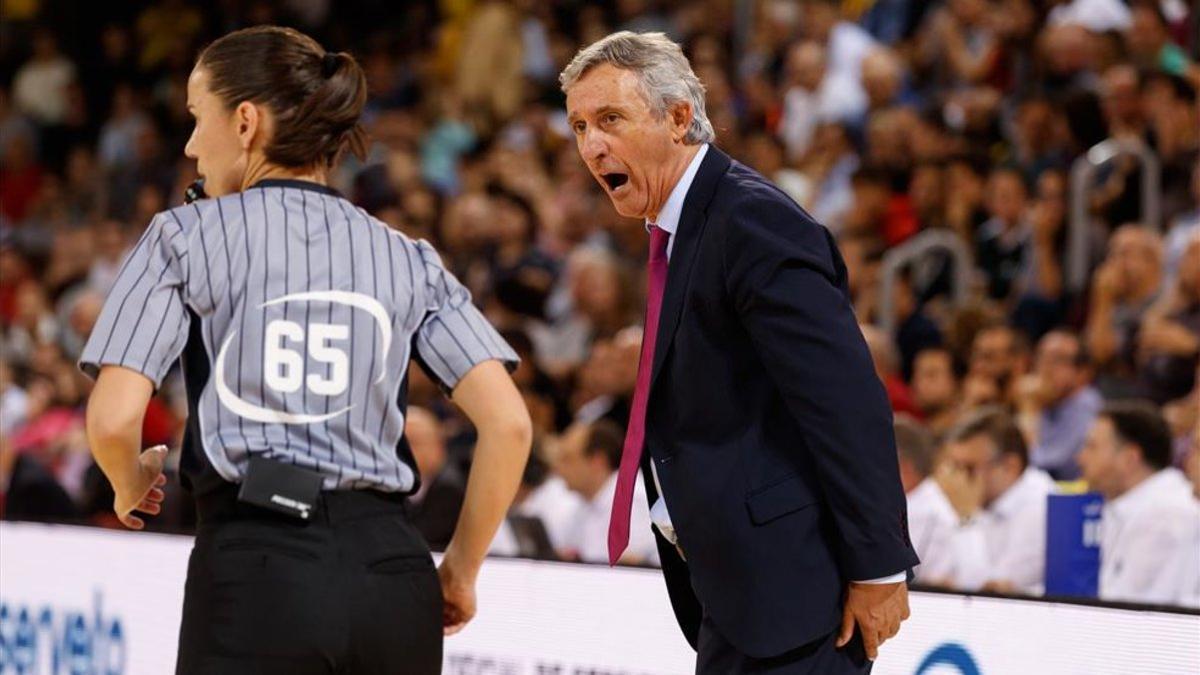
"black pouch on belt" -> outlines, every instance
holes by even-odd
[[[237,500],[306,521],[312,516],[322,484],[322,476],[315,471],[261,457],[251,457]]]

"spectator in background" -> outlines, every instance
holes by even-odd
[[[1054,491],[1054,482],[1045,472],[1029,465],[1027,446],[1016,423],[1002,408],[986,407],[969,414],[949,435],[935,477],[959,518],[946,553],[950,560],[929,560],[951,570],[949,584],[961,590],[984,590],[1013,593],[1039,594],[1044,584],[1047,496]]]
[[[1190,193],[1192,200],[1192,208],[1181,214],[1173,221],[1166,235],[1164,245],[1165,249],[1164,272],[1165,283],[1170,288],[1179,272],[1181,258],[1185,250],[1194,239],[1200,236],[1200,160],[1193,165],[1190,184]]]
[[[1074,480],[1080,476],[1076,457],[1093,422],[1104,402],[1099,393],[1091,384],[1092,372],[1087,353],[1080,337],[1071,331],[1059,329],[1048,333],[1039,342],[1035,356],[1033,372],[1022,377],[1017,386],[1016,400],[1020,423],[1030,449],[1030,463],[1058,480]]]
[[[948,548],[958,517],[937,481],[932,477],[937,463],[937,447],[934,439],[925,428],[910,418],[902,415],[895,420],[894,426],[902,480],[906,493],[910,539],[922,562],[914,571],[916,582],[944,586],[952,573],[953,556],[949,554]]]
[[[939,439],[951,429],[959,414],[961,401],[959,379],[955,370],[954,355],[945,347],[931,347],[918,352],[914,360],[911,387],[913,402],[922,417],[925,426],[935,439]]]
[[[1032,231],[1026,219],[1026,207],[1027,189],[1021,172],[1014,168],[1000,168],[993,171],[989,177],[987,187],[987,207],[990,217],[982,226],[978,234],[976,253],[977,263],[984,273],[987,284],[987,295],[994,300],[1005,301],[1010,300],[1017,283],[1028,263]]]
[[[971,343],[970,360],[967,387],[972,384],[969,380],[976,379],[982,380],[982,384],[990,384],[995,393],[988,400],[992,402],[1007,402],[1010,389],[1020,375],[1028,370],[1028,344],[1025,336],[1006,324],[994,322],[986,325],[976,333]],[[985,401],[974,399],[970,402],[977,404]]]
[[[625,435],[619,427],[606,420],[599,420],[591,423],[577,423],[568,428],[561,440],[552,466],[572,491],[580,495],[584,501],[575,511],[568,540],[560,554],[564,559],[603,564],[608,561],[607,540],[608,524],[616,486],[617,471]],[[643,564],[657,561],[657,547],[651,527],[648,503],[641,481],[637,481],[634,497],[629,546],[620,562],[624,564]]]
[[[1178,276],[1160,300],[1147,311],[1137,335],[1137,361],[1142,393],[1156,403],[1161,404],[1186,396],[1196,385],[1195,373],[1200,362],[1200,233],[1196,233],[1181,256]]]
[[[911,391],[900,375],[900,360],[898,351],[890,338],[880,329],[871,325],[861,324],[859,326],[871,355],[877,375],[885,388],[893,412],[906,413],[914,416],[921,415],[913,401]]]
[[[1178,470],[1170,467],[1171,436],[1164,420],[1154,407],[1146,402],[1124,401],[1108,404],[1092,426],[1079,461],[1090,487],[1103,495],[1106,501],[1102,516],[1099,594],[1101,599],[1162,604],[1192,604],[1191,590],[1200,586],[1200,507],[1187,480]]]
[[[74,64],[60,52],[57,36],[49,29],[44,27],[34,33],[32,41],[32,56],[17,72],[13,80],[13,102],[18,109],[42,127],[51,127],[64,123],[68,114],[70,87],[75,83],[76,71]]]
[[[575,516],[585,504],[582,498],[568,488],[562,476],[552,472],[543,456],[547,454],[553,456],[554,452],[545,450],[551,438],[535,444],[511,511],[514,515],[538,518],[543,524],[551,544],[556,551],[565,550],[574,538]]]
[[[830,90],[825,87],[825,73],[826,69],[825,50],[817,41],[805,40],[797,43],[788,50],[785,65],[785,90],[778,133],[785,144],[789,161],[799,161],[809,149],[819,123],[833,118]]]
[[[1162,244],[1158,234],[1142,225],[1128,224],[1120,227],[1109,241],[1107,256],[1094,275],[1090,307],[1085,335],[1088,349],[1098,368],[1097,386],[1107,399],[1136,393],[1136,336],[1143,316],[1159,297],[1162,283]]]
[[[432,549],[440,551],[449,543],[456,527],[466,491],[466,478],[458,467],[447,461],[446,441],[439,420],[431,413],[423,408],[409,405],[407,413],[405,435],[417,466],[420,479],[420,489],[408,498],[410,518]]]

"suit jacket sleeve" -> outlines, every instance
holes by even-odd
[[[900,480],[889,404],[860,331],[848,297],[845,268],[830,234],[791,202],[765,187],[746,189],[726,224],[724,255],[727,290],[754,347],[802,430],[804,444],[816,467],[824,499],[836,523],[838,552],[845,576],[851,580],[871,579],[894,574],[918,564],[907,533],[906,507]]]

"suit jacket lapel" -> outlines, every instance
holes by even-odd
[[[678,325],[693,263],[706,221],[706,210],[713,196],[718,180],[727,170],[731,161],[727,155],[711,144],[686,195],[679,223],[675,233],[657,334],[651,381],[651,390],[661,370]]]

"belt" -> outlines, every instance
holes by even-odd
[[[407,514],[406,497],[403,493],[362,489],[358,490],[327,490],[319,493],[310,522],[330,524],[390,513],[395,514]],[[225,484],[196,498],[197,519],[200,525],[237,520],[275,520],[297,524],[301,524],[293,518],[238,500],[239,484],[225,483]]]

